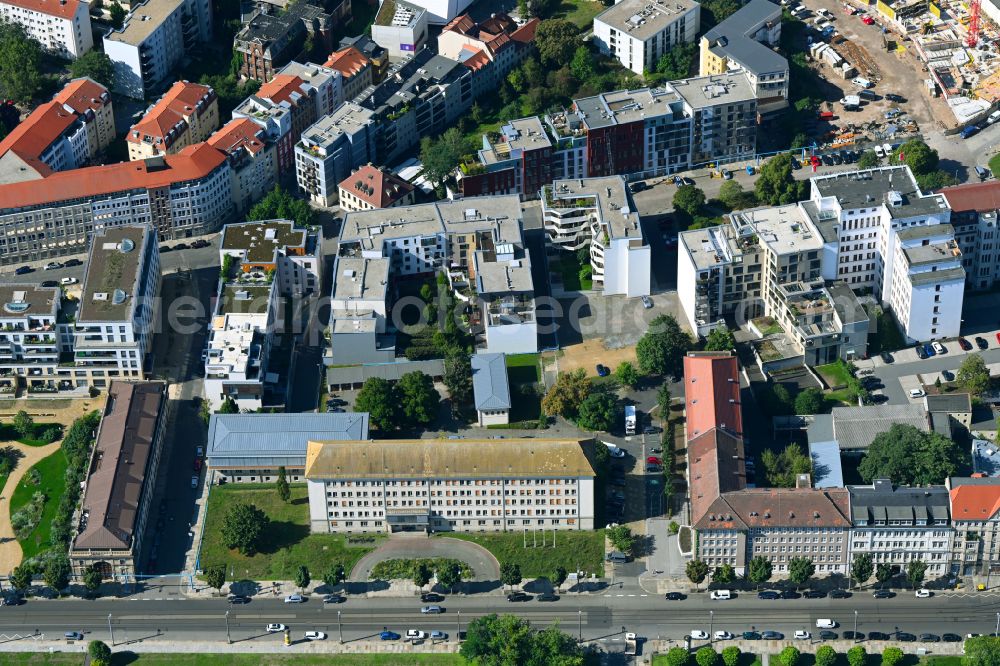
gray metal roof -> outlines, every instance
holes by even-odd
[[[810,428],[809,452],[813,467],[813,488],[840,488],[844,486],[842,465],[839,447],[836,441],[830,440],[813,442],[811,438],[813,428]]]
[[[250,457],[285,456],[300,456],[304,462],[308,440],[362,440],[368,438],[368,413],[321,413],[277,414],[255,413],[251,414],[216,414],[211,417],[207,442],[207,455],[209,459]]]
[[[894,486],[888,479],[877,479],[870,485],[847,486],[851,497],[851,507],[852,521],[897,520],[907,521],[924,520],[947,520],[949,515],[950,497],[947,488],[943,486],[912,487],[904,486]]]
[[[972,411],[971,396],[967,393],[954,393],[952,394],[929,395],[924,398],[927,411],[932,412],[965,413]]]
[[[787,60],[763,44],[747,36],[748,32],[759,30],[760,26],[770,20],[781,21],[781,11],[779,6],[767,0],[752,0],[746,5],[706,33],[703,38],[710,42],[710,50],[722,57],[730,58],[748,70],[757,74],[766,73],[788,69]]]
[[[894,423],[909,424],[924,432],[930,432],[930,424],[923,406],[918,404],[892,405],[887,404],[861,407],[837,407],[832,410],[834,436],[841,450],[861,451],[867,449],[876,435],[888,431]]]
[[[327,379],[328,385],[338,385],[362,383],[367,379],[373,377],[379,377],[391,381],[398,381],[404,374],[415,371],[419,371],[432,377],[441,377],[444,373],[444,361],[439,359],[418,361],[404,361],[389,363],[361,365],[355,366],[331,368],[327,369]]]
[[[471,360],[475,407],[478,411],[511,409],[511,401],[505,357],[503,353],[487,353],[472,355]]]
[[[950,210],[944,197],[938,194],[922,195],[908,166],[894,166],[817,176],[811,179],[821,197],[836,197],[845,211],[861,208],[876,208],[883,205],[894,219],[921,216],[939,215],[946,221]],[[888,195],[890,191],[898,193],[900,198],[899,204],[891,204]]]

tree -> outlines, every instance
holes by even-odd
[[[70,63],[69,68],[71,75],[76,78],[83,77],[88,77],[108,88],[112,87],[114,72],[114,68],[110,57],[105,53],[95,50],[91,50]]]
[[[690,654],[686,649],[679,647],[673,647],[668,650],[666,657],[666,659],[668,666],[687,666],[690,660]]]
[[[327,569],[322,578],[324,585],[326,585],[328,589],[333,589],[338,584],[346,578],[344,565],[338,562],[333,564]]]
[[[589,394],[581,404],[579,408],[577,423],[579,427],[586,430],[609,431],[614,427],[618,413],[618,406],[614,396],[607,392],[603,391]]]
[[[43,53],[40,43],[29,35],[21,25],[5,21],[0,26],[0,93],[18,102],[27,103],[38,94],[43,83],[42,64]]]
[[[68,558],[63,555],[59,555],[48,560],[43,571],[43,579],[48,586],[58,593],[68,587],[72,571]]]
[[[512,587],[519,584],[522,581],[522,577],[519,565],[511,562],[503,562],[500,567],[500,580],[503,585]]]
[[[894,484],[915,486],[940,484],[968,461],[968,453],[959,448],[956,442],[936,432],[923,432],[910,424],[892,424],[888,431],[876,435],[857,468],[864,482],[870,483],[875,479],[890,479]]]
[[[636,353],[640,370],[645,374],[681,376],[683,367],[683,357],[691,349],[692,343],[689,335],[681,329],[675,318],[670,315],[659,315],[651,321],[648,330],[636,344]]]
[[[23,563],[13,569],[9,578],[10,585],[20,594],[29,588],[32,584],[35,571],[31,565],[27,563]]]
[[[888,647],[883,650],[882,657],[881,666],[895,666],[901,662],[905,656],[902,650],[897,647]]]
[[[741,651],[739,647],[734,645],[732,645],[723,649],[721,654],[724,666],[738,666],[741,658]]]
[[[559,67],[571,61],[580,43],[579,38],[579,31],[575,25],[568,20],[560,19],[549,19],[540,22],[536,28],[535,43],[542,64],[549,67]]]
[[[531,628],[529,621],[513,615],[500,615],[492,614],[477,618],[469,623],[460,653],[468,663],[486,666],[543,666],[550,664],[561,666],[583,666],[583,649],[574,639],[554,626],[537,632]]]
[[[90,662],[91,666],[110,666],[112,657],[112,650],[108,645],[101,641],[97,640],[92,640],[88,645],[88,654],[90,658]]]
[[[837,653],[830,645],[823,645],[818,648],[815,654],[815,666],[834,666],[837,659]]]
[[[640,376],[634,364],[628,361],[624,361],[615,369],[615,378],[624,386],[634,389],[639,384]]]
[[[913,589],[918,588],[922,583],[924,579],[927,567],[926,563],[920,560],[912,560],[907,564],[906,571],[906,576],[907,580]]]
[[[251,503],[239,502],[231,507],[225,515],[221,529],[221,535],[227,548],[236,549],[244,556],[250,556],[256,553],[261,537],[269,522],[267,515],[260,509]]]
[[[226,581],[226,565],[221,565],[212,566],[207,568],[204,573],[204,578],[208,586],[214,588],[220,592]]]
[[[709,567],[705,562],[699,559],[692,559],[686,564],[685,572],[687,576],[696,586],[701,584],[705,579],[709,572]]]
[[[294,573],[294,581],[297,587],[301,590],[303,590],[308,587],[311,581],[310,573],[306,565],[299,565]]]
[[[673,206],[675,210],[680,210],[693,217],[699,212],[706,202],[706,198],[704,192],[693,185],[681,185],[675,192],[672,199]]]
[[[848,650],[847,655],[847,659],[849,666],[865,666],[867,659],[867,654],[866,650],[863,646],[857,645]]]
[[[462,405],[470,404],[473,397],[473,388],[471,363],[467,354],[452,354],[445,358],[445,373],[443,377],[443,382],[448,391],[453,411]]]
[[[815,387],[807,387],[798,394],[795,399],[795,413],[798,415],[813,415],[822,412],[824,401],[824,396],[821,390]]]
[[[737,0],[707,0],[702,5],[703,10],[712,15],[708,24],[713,25],[720,23],[737,11],[743,5]]]
[[[109,10],[112,26],[117,30],[123,26],[126,16],[126,11],[119,2],[115,0],[110,7]]]
[[[966,357],[962,362],[956,376],[959,385],[973,396],[977,396],[988,390],[990,383],[990,373],[986,366],[985,362],[980,354],[974,354]]]
[[[738,181],[734,180],[726,180],[720,187],[718,198],[724,205],[733,210],[737,210],[753,206],[756,202],[753,193],[745,191]]]
[[[759,585],[766,582],[771,578],[773,570],[772,563],[765,557],[759,555],[752,558],[748,564],[747,577],[754,584]]]
[[[808,181],[796,181],[792,174],[791,157],[787,152],[776,156],[767,161],[761,169],[755,187],[756,197],[761,204],[775,205],[792,203],[807,198],[808,188]]]
[[[420,159],[423,165],[423,174],[435,187],[443,192],[443,184],[464,155],[469,151],[464,137],[458,127],[453,127],[446,130],[437,140],[433,140],[429,137],[422,137],[420,145]]]
[[[18,434],[25,438],[29,438],[33,436],[35,427],[33,419],[26,411],[20,410],[15,415],[12,421],[12,425]]]
[[[432,572],[429,566],[424,562],[420,560],[413,569],[413,582],[417,587],[421,589],[429,583],[432,577]]]
[[[802,557],[796,557],[789,560],[789,579],[798,587],[806,584],[815,572],[815,566],[813,562],[810,558]]]
[[[712,329],[706,339],[704,351],[730,351],[735,349],[735,339],[731,330],[725,326],[720,326]]]
[[[575,78],[582,82],[590,80],[596,73],[593,66],[594,56],[586,46],[580,45],[575,50],[570,65],[570,70]]]
[[[915,176],[920,176],[936,172],[939,164],[939,157],[937,151],[931,148],[921,139],[915,138],[907,141],[898,147],[892,154],[891,164],[905,163],[909,167]]]
[[[550,582],[556,587],[559,587],[566,580],[567,576],[567,572],[565,568],[561,566],[557,566],[554,570],[550,578]]]
[[[712,579],[714,583],[723,584],[731,584],[735,579],[735,570],[730,564],[723,564],[715,569]]]
[[[964,650],[965,658],[971,666],[1000,666],[1000,638],[988,636],[980,636],[967,639],[964,644]]]
[[[102,576],[99,570],[92,566],[86,569],[83,576],[83,580],[84,586],[89,595],[93,595],[99,588],[102,582]]]
[[[449,562],[438,568],[436,572],[438,581],[442,586],[449,590],[453,590],[456,585],[461,581],[461,569],[457,562]]]
[[[883,563],[876,565],[875,574],[876,579],[879,584],[884,586],[893,576],[892,569],[890,565]]]
[[[704,646],[696,651],[695,656],[695,660],[698,666],[715,666],[718,660],[718,654],[711,646]]]
[[[932,172],[916,176],[916,180],[918,185],[922,191],[927,192],[950,186],[957,184],[957,180],[952,173],[940,169]]]
[[[316,214],[306,201],[293,195],[278,184],[273,189],[252,207],[247,215],[247,220],[254,221],[277,219],[286,219],[294,221],[298,227],[308,227],[316,225]]]
[[[802,449],[800,445],[793,443],[785,447],[780,454],[775,454],[771,449],[765,449],[761,454],[761,462],[768,485],[772,487],[794,487],[797,475],[811,472],[812,463],[811,459]]]
[[[796,666],[800,658],[800,651],[796,648],[792,646],[787,646],[778,654],[778,661],[781,666]]]
[[[581,404],[591,391],[591,384],[584,369],[580,368],[573,371],[559,374],[555,382],[549,389],[542,401],[542,406],[545,412],[550,415],[559,415],[569,419],[574,418],[577,414]]]
[[[629,527],[624,525],[618,525],[606,529],[606,536],[615,549],[625,554],[631,554],[635,541],[635,537]]]
[[[862,585],[870,579],[874,572],[874,565],[871,555],[866,553],[857,553],[854,558],[851,565],[851,577],[858,585]]]
[[[239,408],[236,402],[230,397],[226,397],[216,413],[221,414],[239,414]]]
[[[697,46],[693,43],[682,43],[674,45],[664,53],[657,62],[655,68],[655,73],[660,75],[662,79],[670,81],[688,78],[696,61],[697,53]]]
[[[666,421],[669,417],[669,413],[672,402],[672,397],[669,384],[667,383],[663,383],[657,393],[657,405],[661,420]]]
[[[397,427],[400,417],[400,401],[396,388],[387,380],[380,377],[370,377],[365,381],[356,398],[355,407],[356,411],[369,413],[370,422],[381,431],[388,432],[393,430]]]
[[[290,487],[287,480],[286,470],[284,466],[280,466],[278,469],[278,478],[276,483],[276,487],[279,497],[283,502],[288,503],[290,500]]]
[[[863,152],[858,162],[858,169],[869,169],[878,167],[881,161],[877,154],[872,150],[868,150]]]
[[[420,371],[414,371],[402,375],[396,387],[400,398],[403,414],[411,425],[425,426],[433,422],[436,417],[440,404],[440,396],[434,387],[432,377]]]

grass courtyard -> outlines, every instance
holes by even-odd
[[[501,564],[508,562],[518,564],[522,575],[525,579],[550,576],[559,565],[569,572],[578,570],[603,576],[604,529],[591,531],[558,531],[555,536],[555,547],[551,547],[553,535],[551,530],[545,532],[546,546],[542,548],[542,532],[535,535],[529,530],[525,536],[520,532],[482,534],[464,533],[449,533],[444,536],[474,542],[488,549]],[[536,538],[539,545],[533,548]],[[528,548],[523,547],[526,538]]]
[[[43,459],[31,468],[37,470],[41,481],[36,486],[31,480],[32,474],[30,470],[24,476],[11,496],[10,511],[12,516],[19,510],[29,504],[36,492],[42,492],[46,498],[36,526],[25,539],[19,539],[24,558],[28,560],[51,547],[51,522],[55,516],[65,488],[65,479],[68,463],[66,456],[61,449]]]
[[[362,556],[374,549],[372,544],[361,546],[348,545],[344,536],[329,534],[310,534],[308,497],[305,484],[291,484],[291,496],[289,504],[281,500],[273,484],[229,484],[212,488],[208,503],[207,516],[200,553],[200,566],[203,570],[207,567],[221,564],[234,569],[238,578],[246,577],[255,580],[291,580],[298,566],[305,564],[317,581],[334,563],[342,563],[347,573]],[[239,502],[250,503],[263,510],[270,520],[257,554],[246,556],[227,548],[222,541],[221,529],[228,507]]]
[[[847,368],[841,363],[836,362],[818,366],[814,368],[831,389],[843,388],[847,385],[849,374]]]

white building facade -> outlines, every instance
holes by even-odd
[[[694,42],[700,26],[700,5],[690,0],[663,2],[647,2],[643,0],[621,0],[594,18],[593,31],[595,42],[601,52],[618,60],[628,69],[640,75],[654,70],[659,59],[675,45]]]
[[[57,2],[46,2],[42,0],[6,0],[0,4],[0,17],[8,21],[21,25],[29,36],[38,41],[43,48],[64,57],[74,59],[83,55],[93,47],[92,29],[89,14],[90,3],[79,0],[61,0]]]

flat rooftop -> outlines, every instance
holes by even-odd
[[[400,0],[384,0],[381,5],[375,19],[374,24],[379,26],[404,28],[405,27],[414,26],[422,14],[427,13],[423,8],[409,4]]]
[[[77,321],[125,321],[132,310],[139,285],[140,266],[146,253],[145,241],[147,230],[146,226],[124,226],[108,228],[94,233],[86,266]]]
[[[499,243],[503,242],[520,243],[522,239],[521,233],[522,209],[518,195],[506,195],[489,197],[475,197],[454,201],[443,200],[435,204],[448,233],[462,234],[495,228],[494,240]]]
[[[490,261],[491,253],[478,251],[474,254],[477,288],[480,294],[501,294],[506,292],[521,293],[533,291],[533,282],[531,272],[531,265],[527,253],[512,261]]]
[[[61,295],[60,289],[56,287],[41,287],[36,284],[2,284],[0,288],[0,319],[46,316],[52,317],[56,316]]]
[[[271,285],[263,286],[253,286],[228,284],[223,287],[219,314],[262,314],[267,312],[270,304]]]
[[[730,214],[729,218],[735,225],[740,236],[748,235],[745,230],[752,230],[753,234],[774,253],[780,255],[790,254],[813,250],[822,250],[824,242],[821,235],[812,225],[808,217],[802,212],[796,203],[780,206],[745,210]]]
[[[940,283],[956,281],[964,281],[966,276],[965,268],[960,267],[943,270],[931,271],[925,271],[917,273],[911,273],[909,277],[911,284],[918,285],[932,283]]]
[[[210,420],[206,451],[209,464],[214,467],[233,462],[252,465],[262,456],[300,456],[304,465],[308,441],[318,439],[365,439],[368,435],[368,413],[325,413],[275,414],[253,413],[249,414],[213,414]]]
[[[670,104],[681,103],[681,97],[668,85],[661,88],[643,88],[635,90],[621,90],[602,93],[598,95],[574,100],[577,117],[590,129],[619,124],[624,124],[675,113]]]
[[[679,243],[688,253],[697,269],[708,269],[731,263],[736,246],[731,227],[727,225],[718,226],[682,232],[679,235]]]
[[[618,176],[596,178],[555,180],[551,189],[546,191],[546,200],[542,202],[545,207],[596,208],[603,223],[608,226],[610,239],[632,238],[642,240],[642,233],[639,217],[623,177]],[[574,203],[574,201],[588,199],[593,203]],[[551,204],[547,201],[549,192],[553,200]]]
[[[692,0],[665,0],[661,3],[648,0],[622,0],[601,13],[594,19],[609,25],[616,30],[623,32],[635,39],[645,41],[655,36],[693,9],[700,13],[700,5]]]
[[[343,256],[337,259],[331,300],[349,299],[366,300],[384,300],[386,295],[390,260],[385,258],[370,258]]]
[[[961,252],[954,240],[943,241],[933,242],[926,245],[920,245],[903,248],[903,252],[910,266],[917,266],[927,264],[936,264],[942,262],[961,261]]]
[[[121,30],[112,32],[104,37],[105,40],[116,41],[136,46],[140,44],[162,25],[164,20],[183,5],[184,0],[148,0],[144,4],[134,5]]]
[[[847,172],[811,178],[820,197],[836,197],[843,209],[869,208],[884,205],[889,211],[893,218],[900,218],[943,213],[949,209],[945,197],[939,194],[922,195],[908,167],[902,166]],[[898,193],[898,197],[890,197],[889,192]]]
[[[335,142],[343,134],[355,134],[365,126],[373,123],[374,113],[352,102],[346,102],[341,105],[331,114],[323,117],[304,131],[301,136],[300,145],[304,148],[308,149],[314,146],[325,150]]]
[[[738,104],[751,101],[756,101],[756,88],[750,83],[747,73],[740,71],[733,71],[725,74],[691,78],[672,82],[667,84],[694,109],[699,109],[723,105]]]
[[[224,228],[220,249],[224,251],[240,251],[245,253],[246,263],[272,263],[275,259],[275,254],[287,247],[305,247],[308,232],[303,229],[295,229],[293,222],[284,220],[271,220],[228,225]]]
[[[552,143],[539,117],[535,116],[511,121],[501,126],[499,131],[500,139],[491,143],[491,149],[479,151],[485,163],[490,164],[504,161],[510,159],[512,155],[519,152],[535,150],[551,147]]]

